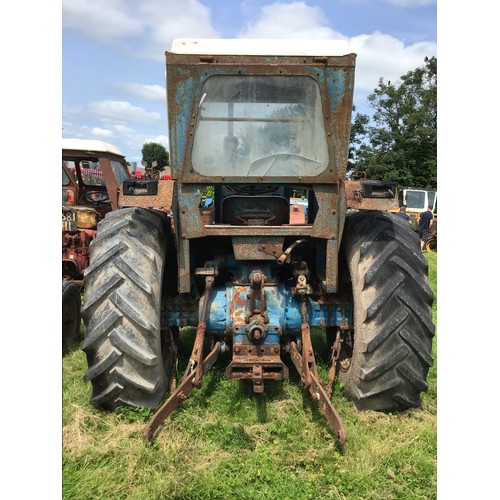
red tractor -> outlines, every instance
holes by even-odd
[[[62,335],[63,351],[79,338],[81,315],[81,288],[84,282],[84,272],[89,263],[89,246],[95,235],[98,222],[104,218],[107,212],[117,208],[117,187],[122,185],[123,181],[131,177],[123,154],[113,145],[97,140],[63,139],[62,152]]]

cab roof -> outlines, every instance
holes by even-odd
[[[62,150],[72,150],[91,151],[112,153],[120,156],[124,156],[120,150],[115,146],[109,143],[99,140],[82,139],[74,138],[62,138]]]
[[[323,57],[336,56],[343,56],[351,53],[347,40],[303,39],[183,39],[173,39],[172,47],[170,52],[180,54],[235,55],[265,55],[274,56],[278,55],[297,56],[319,56]]]

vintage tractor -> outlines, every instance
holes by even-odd
[[[264,392],[266,383],[287,379],[292,362],[341,445],[347,437],[341,418],[331,402],[332,386],[337,376],[342,382],[346,396],[360,409],[395,411],[419,406],[421,393],[426,390],[434,328],[431,315],[433,294],[428,284],[426,259],[420,253],[418,237],[408,224],[388,212],[397,206],[394,184],[368,180],[346,181],[346,172],[356,57],[344,42],[321,40],[176,40],[166,55],[167,92],[172,180],[125,180],[117,196],[119,207],[98,224],[97,237],[91,242],[90,265],[85,271],[86,301],[83,310],[85,333],[82,345],[89,365],[85,377],[92,384],[91,402],[99,408],[114,411],[125,405],[157,409],[144,429],[143,438],[153,440],[165,418],[202,383],[203,377],[219,356],[227,358],[226,378],[251,382],[255,393]],[[321,327],[331,352],[331,367],[327,382],[319,379],[310,327]],[[177,382],[175,372],[180,327],[196,326],[191,356],[183,375]],[[292,220],[290,207],[293,192],[307,192],[307,218]]]
[[[81,289],[84,279],[84,271],[88,265],[89,257],[89,246],[95,235],[98,222],[111,210],[118,208],[117,191],[111,188],[121,185],[124,180],[129,178],[129,172],[123,155],[115,146],[98,140],[62,139],[62,150],[62,336],[63,350],[78,340],[81,320]]]

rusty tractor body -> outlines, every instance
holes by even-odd
[[[104,218],[107,212],[118,207],[117,188],[129,175],[124,156],[114,145],[97,140],[63,139],[62,150],[62,267],[63,289],[63,347],[77,338],[80,330],[81,307],[80,290],[84,282],[84,272],[89,263],[89,246],[95,236],[98,222]]]
[[[379,181],[345,181],[349,140],[356,57],[344,42],[295,40],[177,40],[165,55],[172,180],[124,181],[118,197],[119,208],[101,221],[91,248],[90,266],[86,269],[85,337],[82,343],[88,362],[86,377],[92,384],[91,403],[102,409],[115,410],[126,404],[157,409],[144,431],[144,438],[153,439],[165,418],[202,382],[204,375],[219,356],[227,358],[226,378],[251,383],[256,394],[264,391],[267,383],[287,379],[291,362],[341,445],[346,439],[345,428],[331,401],[333,382],[340,377],[346,395],[358,408],[396,411],[420,405],[420,392],[425,391],[434,327],[431,320],[432,293],[427,282],[427,263],[421,254],[417,235],[388,211],[397,207],[394,184]],[[183,376],[177,381],[174,373],[180,327],[196,326],[193,349]],[[310,328],[320,327],[330,348],[331,366],[327,382],[319,378]],[[294,192],[306,192],[307,214],[295,210]],[[206,192],[214,193],[208,204]]]

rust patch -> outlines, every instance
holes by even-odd
[[[347,208],[362,210],[375,210],[390,211],[399,209],[397,194],[395,191],[391,198],[382,196],[368,197],[363,196],[363,183],[367,180],[353,180],[351,181],[345,181],[344,184],[347,204]]]
[[[156,195],[135,196],[127,195],[120,193],[118,203],[120,208],[129,207],[154,208],[166,211],[171,211],[173,199],[174,181],[170,180],[158,180],[158,194]]]

